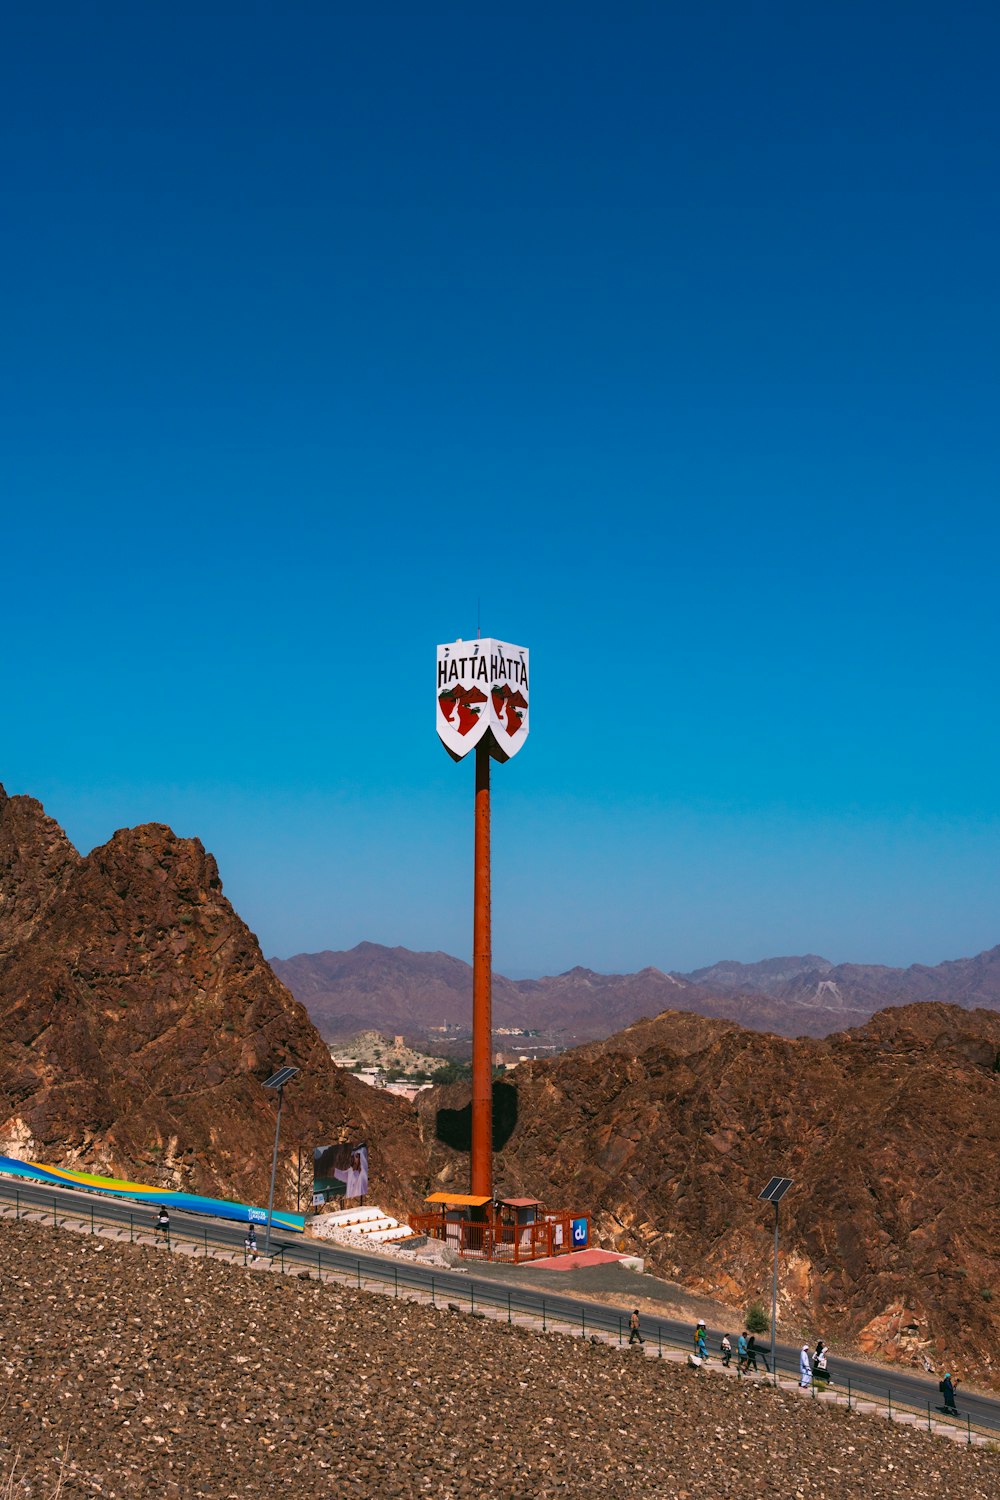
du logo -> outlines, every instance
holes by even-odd
[[[589,1223],[587,1218],[580,1218],[572,1220],[572,1241],[574,1248],[581,1248],[586,1247],[588,1240]]]

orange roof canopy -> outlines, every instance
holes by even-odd
[[[517,1207],[540,1206],[540,1200],[529,1198],[506,1198],[501,1201],[503,1205],[508,1206]]]
[[[436,1204],[449,1206],[474,1207],[481,1207],[493,1202],[489,1196],[454,1194],[441,1192],[428,1196],[425,1201],[429,1204]]]

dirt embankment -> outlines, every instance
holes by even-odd
[[[322,1495],[472,1497],[491,1490],[537,1496],[672,1497],[697,1500],[747,1494],[827,1500],[895,1500],[903,1490],[913,1500],[960,1494],[964,1500],[992,1500],[1000,1490],[1000,1453],[965,1448],[840,1409],[813,1406],[766,1386],[730,1383],[559,1334],[543,1335],[366,1293],[3,1221],[0,1225],[0,1299],[4,1320],[0,1406],[0,1477],[5,1481],[14,1463],[25,1495],[74,1497],[257,1500],[294,1484],[295,1492]]]

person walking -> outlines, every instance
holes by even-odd
[[[245,1240],[245,1258],[253,1264],[258,1257],[258,1251],[254,1225],[250,1222]]]
[[[724,1334],[721,1341],[721,1358],[723,1367],[727,1368],[730,1366],[732,1353],[732,1345],[728,1334]]]
[[[757,1353],[756,1338],[754,1334],[749,1334],[746,1343],[746,1364],[745,1369],[748,1374],[751,1367],[755,1373],[759,1373],[757,1362]]]
[[[156,1222],[154,1228],[154,1243],[158,1241],[161,1235],[163,1236],[169,1249],[170,1241],[170,1225],[169,1216],[165,1206],[160,1206]]]
[[[639,1309],[635,1308],[629,1318],[629,1345],[637,1343],[642,1346],[645,1341],[640,1332],[640,1318]]]
[[[743,1373],[748,1367],[748,1335],[746,1329],[738,1336],[737,1345],[737,1366],[738,1372]]]
[[[809,1344],[804,1342],[800,1354],[800,1388],[809,1388],[812,1383],[812,1358]]]
[[[708,1361],[707,1339],[706,1326],[704,1320],[698,1320],[694,1334],[694,1349],[695,1357],[703,1361]]]
[[[957,1408],[955,1402],[955,1392],[960,1383],[959,1379],[948,1372],[944,1376],[940,1384],[940,1390],[944,1398],[944,1410],[948,1415],[958,1416]]]
[[[830,1381],[830,1377],[828,1365],[828,1348],[822,1340],[818,1340],[813,1360],[813,1375],[819,1389],[826,1389]]]

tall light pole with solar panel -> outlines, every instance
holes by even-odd
[[[263,1083],[263,1088],[276,1090],[278,1095],[278,1106],[272,1164],[267,1222],[264,1250],[265,1258],[270,1254],[270,1243],[280,1131],[280,1125],[284,1086],[301,1070],[296,1066],[287,1066],[280,1069]]]
[[[794,1183],[791,1179],[773,1176],[758,1196],[760,1201],[768,1201],[772,1203],[775,1211],[774,1232],[774,1250],[771,1327],[772,1365],[775,1385],[777,1382],[777,1343],[776,1330],[779,1244],[779,1205],[781,1200]]]

